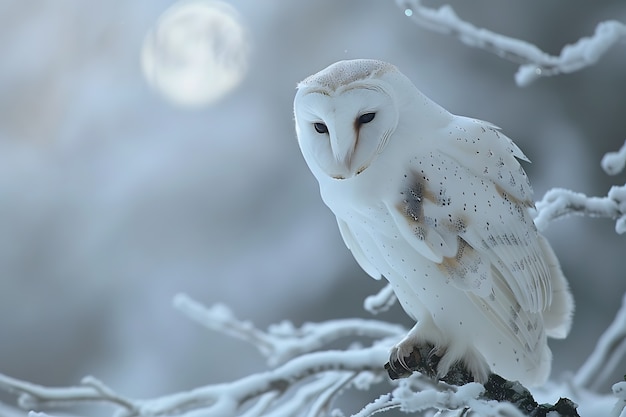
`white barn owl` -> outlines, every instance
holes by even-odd
[[[323,200],[336,216],[342,237],[359,265],[371,276],[388,280],[406,313],[418,323],[392,350],[389,363],[407,367],[404,360],[416,347],[431,346],[440,359],[436,370],[439,377],[445,376],[454,364],[461,364],[479,382],[485,382],[491,372],[528,385],[539,385],[547,380],[551,365],[551,354],[546,337],[564,338],[569,332],[573,310],[573,302],[569,287],[550,245],[536,229],[529,211],[533,204],[531,187],[518,159],[528,161],[521,150],[492,124],[451,114],[425,96],[393,65],[375,60],[339,61],[299,83],[294,105],[296,129],[301,152],[318,182]]]

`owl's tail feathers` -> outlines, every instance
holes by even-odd
[[[552,298],[552,302],[548,309],[543,311],[544,324],[547,336],[561,339],[567,336],[571,327],[574,309],[574,301],[567,281],[561,270],[559,263],[549,243],[544,237],[540,235],[539,241],[545,255],[551,276]]]

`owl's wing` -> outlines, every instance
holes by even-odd
[[[512,300],[519,304],[521,309],[531,313],[544,311],[551,303],[550,275],[529,210],[532,192],[525,173],[516,158],[527,160],[519,148],[492,125],[471,119],[458,117],[430,152],[422,152],[421,159],[417,159],[403,201],[389,209],[403,237],[422,255],[438,264],[453,284],[482,298],[492,297],[495,287],[509,287]],[[448,198],[447,189],[454,187],[454,191]]]
[[[361,268],[370,276],[378,280],[382,278],[382,274],[368,261],[361,247],[361,246],[355,238],[352,232],[346,222],[338,218],[337,220],[341,235],[346,245]]]
[[[532,207],[532,189],[526,174],[517,160],[530,161],[512,140],[500,132],[498,127],[490,123],[465,117],[455,116],[455,122],[451,127],[444,147],[438,146],[439,150],[455,160],[476,176],[490,180],[498,187],[526,206]]]
[[[520,149],[494,125],[474,119],[456,117],[455,128],[459,130],[459,137],[450,137],[457,146],[446,146],[442,153],[453,159],[477,178],[491,182],[487,188],[494,188],[501,204],[482,205],[482,212],[473,214],[478,227],[467,228],[461,236],[468,244],[489,258],[492,265],[506,282],[523,310],[534,312],[539,312],[548,308],[551,302],[550,273],[534,223],[528,209],[534,206],[532,199],[532,190],[526,174],[517,159],[530,162]]]

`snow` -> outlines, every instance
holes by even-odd
[[[610,417],[621,417],[625,415],[626,411],[626,382],[620,382],[612,385],[612,390],[616,397],[618,397],[618,400],[613,409]]]
[[[626,141],[623,146],[616,152],[609,152],[604,155],[601,161],[601,165],[604,171],[609,175],[616,175],[623,171],[624,167],[626,164]]]
[[[626,39],[626,24],[616,21],[605,21],[598,24],[593,37],[584,37],[580,39],[575,43],[564,47],[561,53],[560,60],[564,72],[569,72],[576,71],[582,67],[595,64],[608,49],[618,42]]]
[[[561,188],[553,188],[546,193],[541,200],[536,203],[537,214],[535,218],[535,224],[539,230],[545,230],[550,222],[561,217],[574,214],[579,215],[586,215],[594,217],[602,217],[615,218],[619,213],[619,208],[615,200],[610,197],[589,197],[584,194]]]
[[[368,296],[364,301],[363,305],[365,310],[372,314],[376,314],[381,313],[386,311],[394,305],[397,300],[392,287],[389,285],[385,285],[378,293]]]

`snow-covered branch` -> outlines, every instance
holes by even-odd
[[[75,403],[98,402],[117,406],[116,417],[176,415],[192,415],[200,410],[203,416],[296,416],[306,409],[311,417],[326,415],[339,392],[350,386],[367,390],[371,384],[382,381],[385,372],[382,366],[389,356],[388,347],[400,338],[406,330],[400,326],[373,320],[350,319],[306,324],[298,328],[287,322],[271,327],[267,332],[261,331],[250,322],[237,319],[228,308],[222,305],[207,308],[185,295],[177,295],[174,301],[175,306],[190,318],[209,328],[243,340],[257,346],[273,365],[283,363],[276,368],[228,383],[209,385],[192,390],[150,400],[139,400],[122,397],[93,377],[84,378],[79,386],[62,388],[46,387],[22,381],[0,374],[0,388],[18,395],[19,405],[27,409],[39,409],[45,407],[57,407]],[[363,337],[373,339],[374,343],[369,347],[348,348],[344,350],[315,351],[344,337]]]
[[[378,293],[371,295],[365,298],[364,303],[364,309],[374,315],[381,313],[386,311],[394,305],[397,299],[393,290],[392,286],[388,284],[381,289]]]
[[[208,328],[248,342],[259,349],[260,353],[267,357],[269,366],[275,366],[297,356],[314,351],[339,339],[349,337],[365,337],[375,339],[381,339],[390,338],[395,340],[401,338],[406,332],[405,327],[375,320],[353,319],[334,320],[320,323],[305,323],[301,328],[296,328],[292,323],[285,321],[279,324],[270,326],[267,332],[257,329],[251,322],[238,320],[227,307],[221,304],[208,308],[193,300],[185,294],[180,294],[175,297],[174,302],[175,307],[193,320]]]
[[[603,334],[600,338],[594,350],[575,375],[573,381],[576,386],[592,389],[597,389],[600,384],[606,381],[609,375],[623,360],[626,356],[626,295],[623,296],[621,308],[612,323]]]
[[[83,402],[102,402],[118,406],[116,417],[185,415],[192,416],[195,411],[202,410],[202,415],[220,417],[242,415],[246,405],[253,405],[245,412],[245,417],[274,415],[279,416],[296,416],[303,409],[324,409],[339,391],[350,383],[365,388],[381,379],[382,365],[388,354],[387,347],[375,346],[356,350],[315,352],[297,358],[273,370],[256,374],[228,383],[209,385],[191,390],[150,400],[135,400],[119,396],[94,378],[86,378],[80,386],[61,388],[46,387],[21,381],[0,374],[0,388],[19,395],[19,406],[28,409],[36,409],[44,407],[54,407]],[[299,381],[310,378],[308,384],[298,385]],[[321,411],[310,416],[324,415]],[[287,390],[292,395],[285,399]],[[320,398],[327,399],[320,402]],[[273,414],[267,412],[271,409]]]
[[[568,215],[583,215],[593,217],[602,217],[616,220],[615,230],[619,234],[626,233],[626,185],[611,187],[606,197],[589,197],[581,193],[559,188],[550,189],[540,201],[536,203],[537,214],[535,218],[535,223],[540,230],[545,230],[550,222]],[[602,160],[602,166],[606,173],[612,175],[619,174],[626,164],[626,144],[617,152],[607,153]]]
[[[583,37],[576,42],[563,47],[559,56],[550,55],[531,43],[496,33],[483,28],[479,28],[459,17],[450,5],[444,5],[437,9],[427,7],[422,5],[420,0],[397,0],[398,5],[408,17],[421,26],[430,30],[453,35],[466,45],[483,49],[516,63],[521,64],[515,76],[516,83],[520,86],[525,86],[542,77],[574,72],[594,64],[615,44],[626,39],[626,25],[617,21],[606,21],[598,24],[593,35],[589,37]]]
[[[28,382],[23,381],[1,374],[0,375],[0,389],[13,393],[18,395],[18,405],[23,408],[28,409],[32,409],[37,408],[42,405],[48,405],[52,407],[85,402],[104,402],[117,405],[128,410],[134,410],[134,405],[132,401],[119,396],[101,382],[91,376],[83,378],[80,386],[58,388],[52,387],[46,387]]]
[[[626,187],[612,187],[607,197],[589,197],[584,194],[565,189],[555,188],[548,191],[544,196],[542,200],[536,203],[538,214],[534,221],[540,230],[545,230],[551,221],[570,215],[582,215],[592,217],[601,217],[613,219],[623,216],[626,212],[620,210],[620,203],[625,202]],[[618,220],[616,227],[616,233],[625,233],[624,222]],[[621,200],[615,200],[616,196]]]
[[[601,161],[601,165],[604,171],[609,175],[616,175],[623,171],[626,164],[626,141],[619,150],[615,152],[609,152],[604,155]]]

